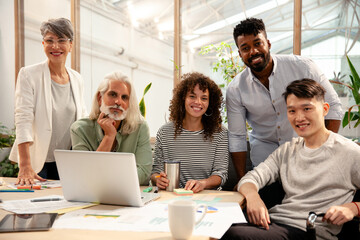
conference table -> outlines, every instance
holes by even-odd
[[[42,240],[73,240],[77,239],[81,240],[85,239],[90,240],[97,240],[102,239],[113,240],[125,239],[138,240],[171,240],[172,238],[170,232],[141,232],[119,231],[91,230],[69,229],[51,229],[48,231],[26,232],[2,233],[0,235],[0,239],[13,240],[27,240],[31,239]],[[1,192],[0,197],[1,201],[12,200],[18,200],[53,195],[63,195],[61,188],[51,188],[53,189],[38,190],[31,192],[24,193],[20,192]],[[225,191],[206,190],[195,194],[202,195],[210,194],[220,198],[222,202],[239,202],[239,204],[243,204],[244,200],[243,196],[239,193],[234,191]],[[102,210],[113,210],[119,208],[119,206],[109,205],[100,205],[90,207],[91,209]],[[177,196],[171,192],[163,191],[159,191],[161,195],[159,201],[171,199]],[[190,240],[207,240],[211,238],[206,236],[192,236]],[[16,181],[16,178],[3,178],[4,183],[12,183]],[[0,209],[0,219],[10,212]],[[8,189],[6,185],[0,186],[0,189]],[[143,186],[142,189],[147,187]]]

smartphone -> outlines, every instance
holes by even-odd
[[[44,231],[49,230],[52,226],[58,214],[56,213],[40,213],[36,214],[8,214],[1,220],[0,225],[0,232],[13,232],[34,231]]]

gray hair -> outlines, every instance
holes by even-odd
[[[50,32],[54,34],[59,38],[69,38],[72,42],[73,40],[74,35],[73,31],[73,27],[71,23],[68,19],[64,18],[60,18],[56,19],[50,19],[47,21],[42,23],[40,28],[41,34],[45,38],[46,34]]]
[[[99,85],[96,94],[94,95],[92,107],[89,117],[92,120],[97,120],[100,114],[100,107],[98,101],[99,92],[102,97],[108,89],[110,80],[120,81],[125,83],[130,89],[129,105],[127,110],[127,114],[122,125],[122,133],[123,135],[132,133],[134,131],[138,128],[139,123],[145,121],[140,112],[138,103],[134,87],[129,78],[120,71],[116,71],[106,75]]]

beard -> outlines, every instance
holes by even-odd
[[[261,53],[260,53],[256,55],[249,58],[246,64],[252,71],[256,72],[260,72],[264,70],[269,63],[270,61],[270,52],[265,53],[267,54]],[[264,60],[261,62],[256,64],[252,64],[252,59],[253,59],[258,57],[260,57]]]
[[[100,111],[106,114],[108,117],[117,121],[120,121],[126,118],[127,112],[127,110],[124,110],[121,106],[117,105],[108,106],[102,101],[100,108]],[[116,111],[112,113],[110,109],[112,108],[115,108],[120,110],[123,112],[121,113],[116,112]]]

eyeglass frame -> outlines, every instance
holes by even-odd
[[[56,43],[59,45],[65,45],[67,42],[71,42],[72,40],[68,38],[60,38],[56,40],[57,39],[51,39],[53,38],[47,39],[43,38],[43,41],[48,45],[54,45]]]

